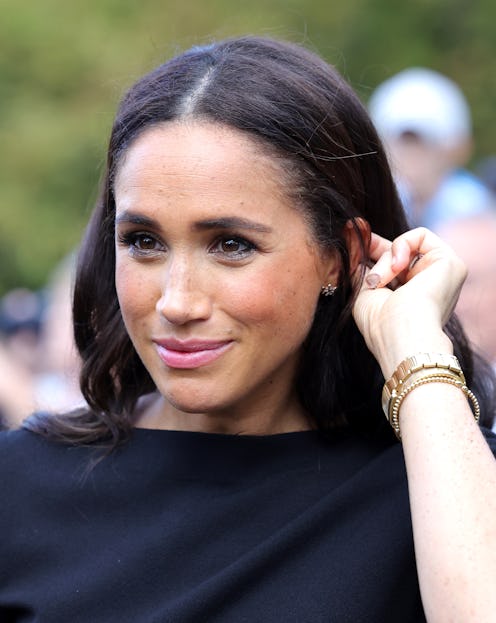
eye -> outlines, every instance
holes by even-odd
[[[134,237],[133,246],[141,250],[152,250],[156,248],[157,242],[154,238],[146,234],[139,234]]]
[[[162,244],[151,234],[144,232],[129,232],[118,236],[119,244],[128,248],[130,254],[139,257],[148,257],[157,253],[164,249]]]
[[[228,259],[235,260],[245,259],[256,250],[256,246],[249,241],[243,238],[235,236],[225,236],[216,241],[211,250],[212,253],[216,253]]]

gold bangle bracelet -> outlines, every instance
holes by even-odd
[[[401,433],[399,423],[399,410],[404,399],[409,393],[418,387],[426,384],[436,382],[447,383],[457,387],[463,391],[463,392],[471,402],[473,406],[473,410],[475,421],[478,422],[480,417],[480,407],[477,399],[473,392],[462,382],[451,376],[447,376],[437,374],[433,375],[426,375],[416,380],[406,387],[398,396],[393,399],[390,411],[390,416],[389,421],[394,430],[397,437],[401,440]]]
[[[392,417],[392,410],[394,405],[404,390],[413,384],[417,380],[429,377],[443,378],[447,377],[459,382],[464,385],[466,384],[464,377],[462,379],[457,373],[445,368],[432,368],[430,369],[421,369],[410,374],[398,387],[393,389],[387,407],[385,414],[391,426],[393,426]]]

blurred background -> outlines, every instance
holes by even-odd
[[[492,0],[418,0],[414,3],[400,3],[394,0],[105,0],[0,0],[0,292],[5,334],[9,336],[8,320],[11,308],[25,314],[26,327],[36,333],[40,327],[35,326],[47,309],[46,291],[71,262],[70,254],[77,246],[96,195],[108,135],[115,108],[124,90],[142,73],[193,44],[241,34],[261,34],[290,39],[314,49],[342,72],[366,103],[378,84],[406,67],[421,66],[434,69],[452,78],[461,88],[471,108],[475,149],[467,166],[472,169],[496,152],[496,125],[493,118],[496,107],[496,3]],[[29,351],[29,340],[20,347]]]

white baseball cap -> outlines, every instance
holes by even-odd
[[[471,137],[471,119],[469,107],[461,90],[452,80],[433,70],[422,68],[411,68],[400,72],[377,87],[369,100],[369,112],[378,131],[384,138],[394,138],[406,132],[413,132],[429,142],[450,146]]]

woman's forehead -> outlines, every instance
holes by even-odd
[[[268,153],[263,144],[248,134],[221,124],[188,120],[184,122],[169,122],[153,126],[143,132],[129,146],[118,165],[114,186],[117,193],[127,185],[136,183],[137,179],[157,183],[161,181],[165,190],[176,187],[183,188],[187,193],[189,179],[192,185],[203,187],[206,193],[216,184],[220,185],[217,190],[238,188],[243,189],[248,185],[260,186],[265,183],[271,192],[280,192],[287,182],[280,160]]]

